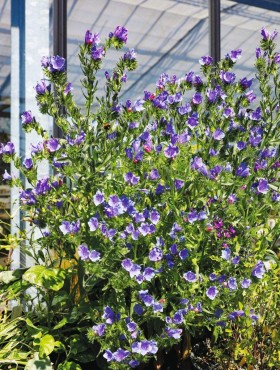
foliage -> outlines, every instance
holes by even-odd
[[[35,88],[40,111],[53,117],[64,135],[61,139],[48,136],[30,110],[22,113],[22,124],[27,133],[34,129],[42,140],[32,145],[30,157],[23,159],[18,156],[12,143],[1,144],[2,159],[13,164],[23,173],[19,179],[5,172],[4,181],[20,189],[21,212],[30,225],[11,238],[34,259],[34,266],[24,270],[1,272],[1,291],[4,300],[24,299],[25,307],[23,340],[30,353],[25,368],[84,369],[90,368],[113,369],[135,368],[146,362],[158,369],[163,367],[165,351],[176,350],[177,367],[186,368],[192,352],[190,340],[204,337],[210,333],[222,352],[261,369],[277,366],[276,344],[280,342],[276,324],[271,334],[272,346],[267,358],[261,359],[247,348],[255,347],[256,333],[277,318],[276,288],[279,292],[279,260],[276,252],[279,233],[278,215],[280,200],[278,169],[279,123],[279,73],[280,54],[275,52],[274,34],[263,28],[261,46],[256,52],[256,74],[261,94],[258,104],[251,88],[252,80],[237,80],[232,68],[241,56],[241,49],[233,50],[215,66],[211,57],[205,56],[200,59],[202,78],[191,71],[182,78],[162,74],[153,93],[145,90],[143,98],[123,103],[119,102],[119,94],[127,78],[127,72],[135,69],[137,65],[134,49],[125,52],[111,73],[105,72],[105,96],[95,97],[98,84],[96,73],[102,66],[103,59],[110,48],[121,49],[127,40],[127,29],[119,26],[102,45],[98,34],[87,33],[79,55],[84,78],[82,82],[85,104],[83,113],[75,103],[71,85],[67,80],[65,59],[58,56],[42,58],[42,65],[45,77]],[[50,177],[39,178],[37,170],[43,160],[49,161]],[[272,303],[268,313],[268,298]],[[260,303],[260,295],[266,298]]]

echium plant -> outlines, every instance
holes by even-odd
[[[232,69],[241,55],[241,49],[232,50],[215,66],[210,55],[200,58],[201,76],[189,71],[183,78],[162,74],[153,92],[144,91],[144,95],[135,101],[119,102],[119,94],[127,78],[127,72],[135,69],[137,65],[135,50],[131,49],[125,52],[112,71],[105,72],[105,97],[95,97],[98,84],[95,73],[102,68],[102,62],[109,48],[121,49],[127,41],[127,30],[119,25],[102,44],[99,35],[87,31],[79,55],[84,78],[82,82],[85,104],[83,112],[75,103],[71,85],[67,80],[66,61],[60,56],[44,57],[41,64],[46,78],[36,85],[36,99],[42,113],[52,116],[63,134],[61,138],[49,137],[30,110],[22,113],[22,125],[26,132],[36,130],[42,141],[33,144],[31,158],[19,159],[11,142],[0,145],[4,161],[12,161],[28,181],[28,187],[7,172],[3,176],[7,183],[19,187],[20,204],[24,219],[30,222],[29,232],[20,231],[20,247],[34,258],[34,266],[1,280],[5,299],[19,298],[28,287],[36,288],[25,302],[26,310],[24,319],[25,341],[31,357],[25,369],[39,360],[52,365],[54,369],[87,369],[87,363],[95,368],[126,369],[148,362],[151,370],[154,357],[156,369],[160,369],[164,359],[164,353],[177,344],[178,365],[185,362],[191,351],[190,340],[212,330],[215,339],[234,324],[255,326],[261,316],[256,305],[252,306],[254,292],[261,283],[269,285],[278,261],[275,251],[279,234],[278,214],[280,201],[279,182],[279,75],[280,55],[275,51],[274,34],[263,28],[261,44],[256,53],[256,78],[260,86],[259,101],[251,88],[252,80],[238,79]],[[51,173],[49,177],[37,178],[37,166],[43,159],[48,160]]]

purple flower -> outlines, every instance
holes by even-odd
[[[33,162],[31,158],[26,158],[23,162],[23,166],[28,170],[32,169],[33,165]]]
[[[121,42],[126,43],[127,41],[128,35],[128,31],[125,27],[119,26],[117,26],[113,34],[111,35]]]
[[[28,189],[28,190],[20,192],[20,200],[22,204],[32,205],[36,204],[36,198],[32,190],[30,189]]]
[[[121,362],[130,355],[130,352],[126,350],[124,350],[120,348],[115,352],[113,353],[113,357],[116,362]]]
[[[280,64],[280,53],[276,53],[274,59],[274,63],[276,64]]]
[[[203,98],[201,94],[197,92],[193,95],[192,99],[192,103],[195,105],[198,105],[202,103]]]
[[[49,68],[50,72],[61,72],[65,71],[66,67],[66,61],[64,58],[57,55],[58,56],[52,56],[50,59],[49,64]]]
[[[15,147],[13,143],[11,142],[7,142],[7,144],[3,146],[2,144],[2,153],[6,155],[13,155],[15,151]],[[1,145],[0,148],[1,150]]]
[[[59,228],[63,234],[63,235],[70,234],[76,234],[80,229],[80,221],[78,220],[78,221],[74,222],[76,221],[71,222],[67,221],[62,221],[62,223],[59,227]]]
[[[220,77],[223,82],[227,84],[231,84],[234,83],[236,77],[234,73],[226,71],[221,71],[220,76]]]
[[[238,265],[240,261],[240,257],[239,256],[235,256],[232,260],[232,262],[234,265]]]
[[[198,119],[198,115],[196,112],[194,113],[188,118],[186,122],[189,127],[191,130],[197,126],[199,122]]]
[[[101,60],[105,55],[105,51],[103,47],[103,46],[98,47],[95,45],[94,45],[91,50],[91,56],[93,60],[97,61],[101,61]]]
[[[238,150],[242,150],[246,148],[246,143],[243,141],[238,141],[236,144],[236,146]]]
[[[245,77],[239,81],[240,86],[244,89],[250,88],[252,84],[253,80],[254,79],[249,80],[248,81],[246,77]]]
[[[89,30],[87,30],[85,34],[85,43],[89,45],[96,44],[97,46],[100,42],[100,38],[98,33],[92,34],[93,33]]]
[[[258,193],[265,194],[269,191],[268,181],[266,179],[262,178],[261,178],[258,183],[258,186],[257,187]]]
[[[143,105],[145,102],[145,100],[141,99],[137,99],[135,103],[133,104],[132,109],[135,112],[140,112],[144,110],[145,109]]]
[[[191,108],[190,104],[187,103],[185,106],[182,106],[178,107],[178,112],[180,115],[184,115],[191,112]]]
[[[230,60],[234,63],[239,59],[241,58],[242,50],[243,49],[238,48],[240,49],[233,50],[228,54],[225,56],[230,59],[232,59]]]
[[[180,251],[179,254],[179,258],[182,260],[186,259],[189,255],[189,251],[186,249],[184,249]]]
[[[152,169],[149,175],[150,180],[154,181],[155,180],[159,179],[160,177],[160,176],[157,169]]]
[[[231,255],[231,251],[229,247],[226,247],[226,248],[222,250],[222,254],[221,257],[226,260],[229,261]]]
[[[164,151],[165,158],[166,157],[172,159],[176,157],[179,153],[179,148],[177,146],[169,145]]]
[[[214,300],[218,293],[218,288],[217,290],[216,286],[211,286],[211,288],[210,286],[206,292],[207,297],[212,300]]]
[[[150,251],[149,256],[149,260],[155,262],[162,260],[163,256],[163,252],[159,247],[155,247]]]
[[[153,268],[149,267],[145,268],[145,269],[143,273],[144,279],[147,281],[151,281],[155,275],[155,270]]]
[[[131,368],[134,368],[138,366],[139,364],[140,366],[140,362],[137,360],[133,360],[133,359],[128,362],[128,363]]]
[[[140,177],[136,176],[131,172],[129,172],[124,175],[124,179],[129,185],[134,186],[132,185],[137,185],[140,179]]]
[[[228,197],[228,203],[231,204],[235,203],[237,200],[237,198],[236,194],[230,194]]]
[[[247,164],[244,162],[242,162],[239,166],[236,171],[236,175],[243,178],[250,176],[250,170],[248,166],[247,168]]]
[[[100,253],[95,250],[91,250],[93,251],[90,251],[89,256],[90,261],[95,262],[99,260],[100,260],[101,256],[100,258]]]
[[[35,90],[38,95],[44,95],[46,93],[51,91],[51,85],[46,85],[46,84],[45,80],[41,80],[41,83],[37,83],[36,87],[35,85]]]
[[[93,201],[96,206],[97,206],[103,203],[104,201],[104,193],[98,190],[97,191],[93,197]]]
[[[135,304],[134,308],[133,309],[136,314],[140,316],[143,315],[144,311],[143,307],[139,304]]]
[[[215,281],[217,279],[217,275],[215,273],[211,273],[209,276],[209,280],[211,281]]]
[[[273,31],[273,33],[270,33],[264,26],[261,31],[261,35],[264,41],[268,41],[269,40],[273,41],[277,35],[278,33],[277,31]]]
[[[256,96],[253,92],[253,90],[248,91],[245,95],[246,100],[247,98],[248,103],[252,103],[256,98]]]
[[[8,173],[6,169],[5,170],[5,171],[2,177],[4,181],[11,181],[12,180],[12,176]]]
[[[276,202],[280,201],[280,194],[274,191],[272,194],[272,198],[271,196],[272,201]]]
[[[81,244],[78,248],[78,255],[80,256],[81,260],[87,260],[89,257],[89,250],[87,245],[85,244]]]
[[[250,286],[252,282],[251,279],[246,279],[246,278],[242,280],[241,284],[242,288],[246,289],[250,287],[248,286]]]
[[[199,60],[200,65],[204,66],[208,66],[213,64],[213,58],[210,56],[202,56]]]
[[[243,310],[239,310],[235,311],[229,314],[228,317],[231,320],[235,320],[237,318],[244,316],[245,314]]]
[[[150,294],[146,294],[149,292],[146,290],[142,290],[138,292],[140,293],[139,294],[140,298],[142,301],[147,307],[152,306],[155,302],[154,298]]]
[[[150,221],[155,225],[159,222],[160,218],[160,215],[158,211],[154,210],[153,209],[150,213]]]
[[[213,134],[213,139],[218,141],[222,140],[225,136],[224,132],[220,129],[218,127],[218,130],[217,128]]]
[[[265,273],[265,267],[263,262],[262,261],[258,261],[258,262],[255,266],[252,271],[252,276],[257,277],[259,279],[263,278],[263,277]]]
[[[124,54],[123,58],[124,60],[128,60],[132,61],[136,60],[136,53],[134,49],[132,48],[130,49],[129,50],[129,51]]]
[[[132,343],[131,349],[132,347],[132,353],[137,353],[142,355],[143,356],[144,356],[148,354],[154,355],[153,354],[157,353],[158,349],[157,344],[155,341],[142,340],[142,341]]]
[[[199,172],[205,176],[209,176],[207,166],[204,164],[202,158],[196,156],[196,157],[193,158],[191,165],[191,169],[197,170]]]
[[[32,111],[26,111],[24,112],[23,112],[21,116],[22,124],[29,124],[33,122],[33,116],[31,112]]]
[[[176,339],[180,339],[182,334],[183,329],[175,329],[167,327],[165,330],[169,338],[170,337]]]
[[[197,211],[193,210],[195,211],[190,212],[187,217],[188,217],[188,221],[191,223],[193,223],[198,220],[198,216]]]
[[[97,218],[93,217],[91,217],[88,222],[88,223],[90,230],[90,231],[94,231],[98,229],[99,225],[99,222]]]
[[[102,324],[99,324],[92,327],[93,332],[97,335],[101,337],[102,336],[103,336],[105,332],[106,326],[103,322]]]
[[[45,68],[46,68],[48,67],[50,62],[50,58],[49,57],[43,56],[41,60],[41,66]]]
[[[42,178],[44,179],[38,180],[38,181],[36,185],[35,190],[36,195],[43,195],[50,191],[51,189],[51,187],[49,183],[49,178],[47,177]]]
[[[129,270],[130,272],[134,264],[131,259],[126,259],[122,261],[122,266],[125,270],[129,272]]]
[[[104,310],[102,318],[105,319],[107,324],[112,325],[114,322],[119,321],[120,317],[120,314],[115,314],[113,310],[108,306],[107,305],[104,309]]]
[[[184,185],[185,183],[184,181],[179,179],[175,179],[174,182],[174,183],[176,190],[180,190]]]
[[[188,281],[189,282],[193,282],[197,281],[197,275],[191,271],[189,271],[183,275],[184,279]]]
[[[182,324],[184,319],[183,314],[186,311],[184,310],[180,310],[176,312],[175,312],[173,316],[173,323],[177,325],[181,324],[181,322]]]
[[[111,361],[114,360],[114,358],[113,353],[109,350],[105,350],[105,352],[103,356],[109,363]]]
[[[64,94],[66,95],[73,90],[73,88],[71,82],[68,82],[64,90]]]
[[[50,153],[54,153],[55,152],[61,148],[61,145],[59,144],[59,140],[55,138],[50,138],[52,139],[47,140],[45,143],[47,149]]]
[[[232,290],[237,290],[238,286],[237,288],[237,283],[236,278],[230,277],[228,281],[228,287]]]

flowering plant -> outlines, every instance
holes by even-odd
[[[276,272],[278,261],[276,253],[279,225],[278,213],[280,197],[278,174],[280,163],[278,159],[279,127],[279,54],[275,52],[274,35],[263,29],[261,47],[257,49],[255,63],[261,94],[259,103],[251,87],[253,81],[246,78],[238,79],[232,69],[241,55],[241,49],[232,51],[215,66],[210,55],[200,58],[202,76],[189,72],[182,79],[162,73],[153,92],[145,91],[144,96],[133,101],[119,102],[119,94],[127,78],[127,72],[135,69],[137,65],[135,50],[131,49],[123,54],[113,71],[105,73],[105,97],[95,97],[98,84],[96,75],[109,48],[121,49],[127,41],[127,29],[119,26],[102,45],[99,35],[87,31],[79,56],[84,77],[82,83],[85,100],[85,112],[76,105],[71,84],[67,79],[65,60],[60,56],[44,57],[42,63],[45,78],[35,88],[40,111],[53,117],[63,133],[61,138],[50,137],[30,111],[22,113],[22,125],[26,132],[34,130],[41,136],[41,141],[32,145],[31,156],[23,160],[18,157],[11,142],[1,146],[2,159],[14,162],[29,184],[7,173],[3,176],[6,182],[19,187],[21,210],[30,224],[28,231],[21,230],[19,243],[34,260],[34,265],[24,270],[2,272],[2,285],[5,299],[20,298],[24,289],[31,287],[37,288],[26,302],[25,330],[28,334],[31,359],[27,362],[26,369],[41,361],[56,369],[86,369],[87,364],[103,369],[121,369],[136,368],[146,362],[159,369],[163,366],[165,351],[176,348],[179,365],[185,367],[191,352],[190,340],[211,331],[215,339],[235,324],[256,326],[259,319],[258,304],[252,305],[255,288],[261,284],[268,284]],[[44,158],[49,161],[50,177],[37,178],[37,167]]]

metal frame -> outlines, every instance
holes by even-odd
[[[58,55],[66,59],[67,59],[67,0],[53,0],[53,49],[54,55]],[[62,131],[54,122],[53,133],[55,137],[62,137],[63,135]]]
[[[210,50],[210,54],[213,58],[214,59],[214,63],[217,63],[221,58],[221,29],[220,12],[221,14],[220,5],[220,0],[209,0],[209,20]]]

